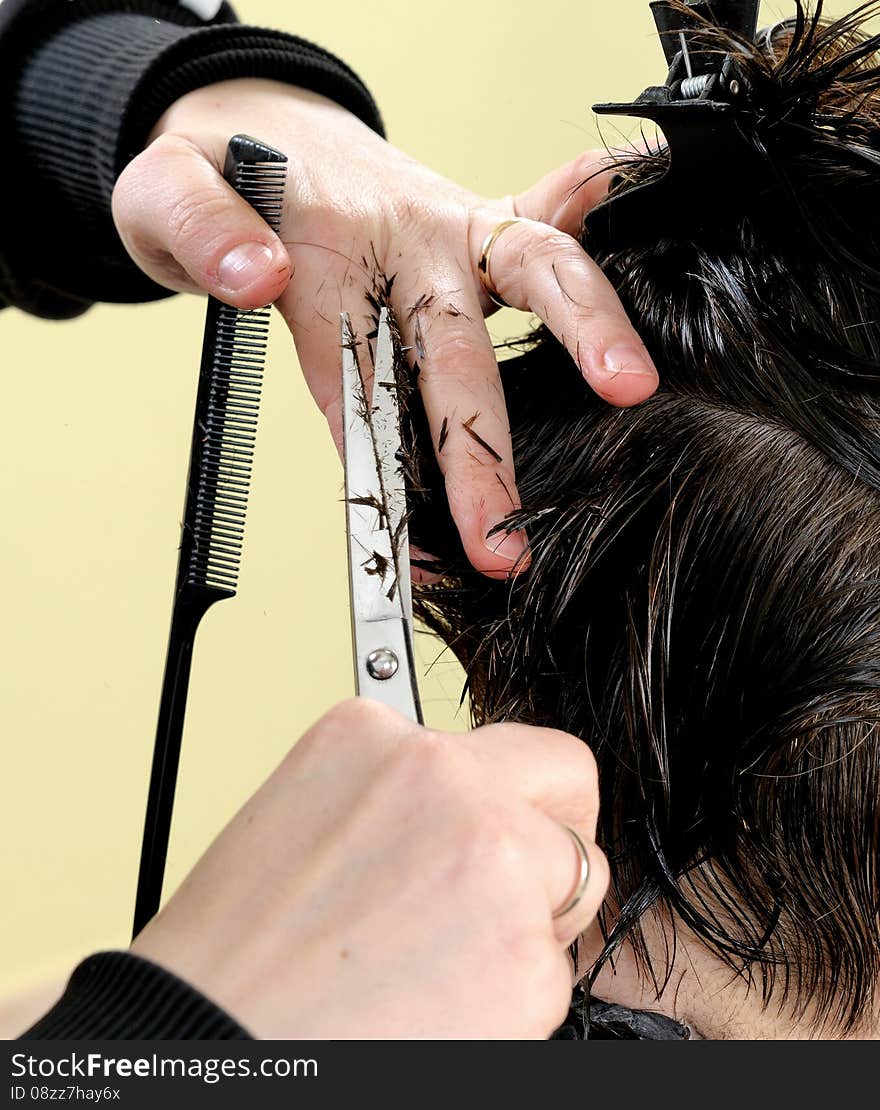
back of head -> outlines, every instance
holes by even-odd
[[[749,45],[714,32],[719,50],[736,50],[750,86],[743,124],[764,164],[754,192],[725,203],[715,222],[689,226],[687,194],[673,220],[659,219],[656,239],[627,241],[626,226],[596,256],[621,296],[661,372],[659,395],[634,410],[613,410],[590,393],[553,337],[538,331],[521,356],[502,364],[523,507],[508,522],[530,534],[531,569],[507,583],[492,582],[469,570],[441,507],[440,486],[425,449],[426,514],[417,506],[413,533],[449,570],[444,584],[421,590],[418,609],[465,663],[476,721],[509,719],[561,727],[583,737],[597,753],[602,794],[601,840],[613,868],[606,955],[625,938],[639,946],[639,921],[661,907],[771,999],[836,1032],[851,1029],[872,1011],[880,969],[880,418],[880,69],[874,53],[880,43],[859,33],[874,4],[833,25],[805,12]],[[663,149],[620,163],[617,190],[624,192],[664,174],[669,154]],[[666,971],[642,949],[647,974],[662,986]]]

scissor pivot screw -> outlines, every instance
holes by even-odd
[[[366,662],[367,670],[371,677],[380,681],[390,680],[399,670],[399,660],[395,653],[389,649],[383,648],[375,650],[368,655]]]

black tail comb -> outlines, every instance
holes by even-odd
[[[170,636],[155,743],[140,864],[134,920],[135,936],[159,909],[167,853],[195,635],[201,619],[213,603],[235,596],[243,541],[271,308],[242,311],[209,297],[206,318]],[[251,138],[238,134],[229,143],[223,176],[276,232],[281,228],[287,157]]]

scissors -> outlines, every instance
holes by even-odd
[[[341,313],[344,464],[353,649],[356,693],[382,702],[418,724],[423,722],[415,665],[407,503],[401,452],[400,406],[396,373],[398,350],[388,309],[381,309],[377,334],[371,397],[363,377],[358,356],[358,342],[348,313]]]

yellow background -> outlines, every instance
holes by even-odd
[[[0,731],[2,735],[2,934],[0,938],[0,996],[66,973],[84,953],[127,942],[158,695],[163,669],[204,309],[196,298],[179,297],[154,306],[100,306],[73,323],[49,324],[9,310],[2,313],[3,415],[2,501],[6,526],[0,553]],[[444,174],[485,195],[515,192],[599,140],[590,104],[603,99],[632,99],[646,84],[663,82],[665,68],[646,0],[490,0],[411,4],[396,0],[330,0],[323,4],[238,0],[241,20],[287,29],[332,49],[362,75],[383,110],[390,141]],[[294,739],[329,706],[352,693],[340,468],[328,435],[304,388],[289,338],[279,318],[274,324],[239,597],[211,611],[197,641],[168,881],[177,882],[223,823],[275,765]],[[463,713],[455,719],[460,677],[447,655],[422,682],[430,723],[464,728]],[[523,330],[523,318],[506,312],[491,322],[495,336]],[[765,24],[791,12],[782,0],[764,9]],[[420,648],[426,666],[440,651],[431,641]],[[613,145],[616,123],[602,129]]]

